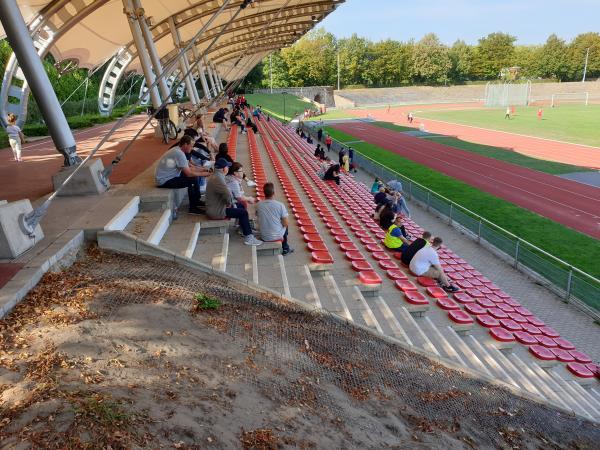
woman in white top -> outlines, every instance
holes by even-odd
[[[242,207],[246,209],[248,202],[252,204],[256,201],[254,197],[246,196],[241,185],[244,177],[243,166],[238,162],[233,162],[232,166],[229,169],[228,175],[225,177],[227,186],[231,192],[232,196],[238,207]]]
[[[21,144],[25,143],[26,141],[25,137],[20,128],[16,125],[17,117],[11,113],[7,115],[8,125],[6,128],[7,136],[8,134],[9,143],[12,149],[15,161],[20,162],[22,161],[21,154]]]

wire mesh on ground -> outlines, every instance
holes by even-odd
[[[236,342],[252,347],[252,365],[260,369],[243,371],[244,381],[258,388],[271,400],[290,405],[304,405],[326,417],[338,417],[352,429],[356,427],[373,432],[372,439],[377,440],[377,433],[392,432],[376,422],[365,423],[346,413],[345,403],[356,409],[368,404],[370,408],[394,405],[394,410],[380,409],[382,415],[397,415],[425,430],[435,430],[459,436],[468,429],[479,445],[507,446],[507,429],[517,441],[541,438],[558,446],[568,443],[585,447],[600,439],[600,430],[597,426],[516,395],[500,387],[466,375],[326,313],[308,310],[270,295],[256,293],[245,287],[235,285],[219,277],[201,273],[161,260],[102,252],[106,257],[99,262],[84,264],[67,273],[65,277],[85,275],[86,285],[98,285],[103,287],[96,300],[102,305],[97,320],[108,321],[117,320],[121,309],[136,304],[167,303],[181,308],[184,315],[192,308],[195,294],[200,293],[219,299],[223,304],[218,310],[200,313],[202,324],[215,328]],[[221,365],[225,376],[234,369],[239,376],[239,367],[233,368],[224,361]],[[340,404],[340,392],[345,394]]]
[[[404,194],[410,199],[416,200],[462,227],[472,232],[478,241],[485,241],[501,252],[512,258],[516,266],[523,266],[543,279],[567,300],[575,298],[592,308],[587,311],[600,321],[600,280],[576,268],[492,223],[484,218],[407,177],[373,160],[365,155],[355,152],[354,161],[360,168],[384,181],[396,179],[402,182]],[[303,123],[303,128],[315,137],[318,125]],[[336,152],[349,147],[334,140],[331,148]]]

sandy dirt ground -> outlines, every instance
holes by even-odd
[[[50,273],[0,325],[0,449],[118,449],[122,448],[229,449],[268,449],[497,448],[593,448],[600,440],[598,426],[509,393],[498,387],[467,376],[333,318],[304,311],[293,305],[231,285],[225,280],[194,272],[164,261],[105,253],[92,248],[66,272]],[[199,309],[195,296],[200,293],[221,303],[215,310]]]

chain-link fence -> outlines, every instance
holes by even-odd
[[[521,270],[541,281],[567,301],[574,300],[594,318],[600,321],[600,280],[574,267],[489,221],[475,213],[390,168],[385,166],[363,154],[354,151],[354,162],[365,171],[384,181],[396,179],[402,182],[404,192],[408,199],[419,202],[428,210],[434,211],[448,220],[450,224],[461,227],[480,243],[485,243],[510,259],[516,268]],[[316,137],[317,124],[303,123],[305,131]],[[349,147],[334,140],[331,148],[336,152]]]

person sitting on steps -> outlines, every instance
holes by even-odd
[[[280,202],[274,199],[274,185],[270,182],[264,183],[263,190],[265,199],[257,203],[256,211],[261,237],[265,241],[282,241],[282,254],[286,255],[295,251],[288,245],[288,212],[285,206]]]
[[[199,208],[200,202],[200,194],[199,177],[205,177],[210,175],[211,171],[206,168],[189,164],[186,155],[192,152],[193,144],[193,140],[191,136],[185,135],[180,139],[178,144],[169,150],[163,155],[158,164],[155,173],[155,181],[158,188],[177,189],[187,187],[188,191],[189,205],[189,213],[194,214],[203,214],[203,211]]]
[[[247,210],[243,208],[234,206],[234,200],[230,191],[226,183],[225,176],[232,164],[224,158],[218,158],[215,163],[213,175],[208,179],[205,197],[206,209],[206,213],[209,218],[214,220],[225,219],[238,219],[241,230],[244,237],[244,244],[254,246],[261,245],[262,241],[257,239],[253,234]]]
[[[437,280],[439,285],[447,292],[453,293],[459,291],[460,289],[450,283],[441,265],[437,251],[441,246],[443,242],[442,238],[438,237],[435,237],[430,245],[425,246],[418,251],[412,259],[409,266],[411,271],[417,276],[428,277]]]

